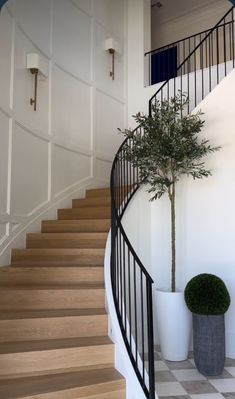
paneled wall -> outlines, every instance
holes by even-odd
[[[11,0],[3,7],[0,17],[0,210],[0,264],[7,263],[11,246],[23,246],[24,229],[38,230],[40,217],[50,217],[58,206],[68,206],[71,197],[82,192],[85,187],[93,185],[107,185],[112,158],[122,139],[117,133],[117,127],[124,128],[125,121],[125,0]],[[26,55],[33,52],[39,53],[48,66],[48,77],[38,81],[38,103],[36,113],[28,101],[33,95],[33,76],[26,68]],[[110,54],[105,51],[104,42],[109,37],[115,38],[122,46],[122,54],[115,57],[115,81],[109,75],[111,64]],[[35,219],[37,224],[31,224]]]

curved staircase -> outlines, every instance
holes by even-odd
[[[125,399],[125,383],[123,378],[114,368],[114,345],[108,337],[108,323],[104,299],[104,274],[103,270],[104,250],[110,223],[110,189],[87,190],[85,199],[74,200],[72,209],[63,209],[58,211],[58,220],[42,222],[42,232],[38,234],[27,234],[26,249],[16,249],[12,251],[12,258],[10,266],[0,268],[0,399],[76,399],[80,398],[101,399]]]

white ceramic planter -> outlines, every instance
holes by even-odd
[[[156,290],[155,292],[157,319],[157,327],[162,355],[165,360],[174,361],[182,361],[187,359],[190,341],[190,337],[192,322],[192,316],[186,306],[184,299],[184,293],[180,292],[175,292],[175,293]]]

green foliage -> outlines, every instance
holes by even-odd
[[[224,314],[228,309],[230,305],[230,296],[226,287],[223,281],[218,277],[214,275],[210,274],[200,274],[191,279],[188,283],[185,289],[185,301],[189,309],[192,313],[206,315],[217,315]]]
[[[173,293],[176,289],[176,277],[175,211],[175,185],[183,175],[190,176],[194,179],[200,179],[211,175],[211,171],[205,168],[205,157],[210,153],[218,150],[221,147],[212,147],[206,139],[199,139],[199,134],[203,128],[204,122],[201,118],[202,113],[200,111],[195,114],[186,115],[188,106],[188,97],[180,92],[174,97],[169,100],[159,101],[152,107],[152,117],[139,113],[133,117],[140,126],[140,128],[134,131],[127,129],[121,132],[128,139],[124,145],[120,157],[125,160],[129,161],[134,167],[138,167],[139,183],[148,185],[148,191],[151,195],[150,200],[155,200],[160,198],[167,192],[171,206],[171,249],[172,255],[171,278],[171,289]]]
[[[152,117],[139,113],[133,117],[137,123],[142,125],[144,131],[144,135],[140,132],[134,133],[129,129],[122,131],[126,138],[131,138],[132,143],[131,146],[127,144],[124,148],[124,157],[133,164],[133,166],[138,167],[141,182],[149,185],[148,191],[151,195],[151,201],[159,198],[167,192],[170,197],[172,193],[172,186],[179,181],[181,175],[192,175],[193,179],[207,177],[211,174],[210,170],[205,169],[203,158],[208,154],[219,149],[216,147],[211,147],[206,139],[199,140],[198,136],[204,124],[200,117],[203,113],[199,112],[185,116],[181,116],[188,104],[188,98],[179,92],[177,96],[168,101],[158,102],[152,109]]]

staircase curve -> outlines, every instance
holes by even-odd
[[[111,193],[111,249],[110,272],[113,297],[117,317],[125,346],[134,370],[146,398],[155,399],[154,341],[152,290],[153,280],[138,256],[129,239],[122,224],[122,219],[131,200],[143,182],[140,181],[138,167],[133,167],[127,160],[125,156],[126,146],[132,146],[132,138],[127,138],[120,147],[113,162],[110,181]],[[149,115],[151,116],[152,108],[157,102],[161,102],[175,96],[179,92],[188,94],[189,102],[186,114],[190,113],[220,82],[235,66],[234,25],[234,5],[208,33],[183,61],[175,72],[175,77],[164,82],[160,88],[149,100]],[[144,135],[144,126],[140,125],[133,131],[134,135]]]

